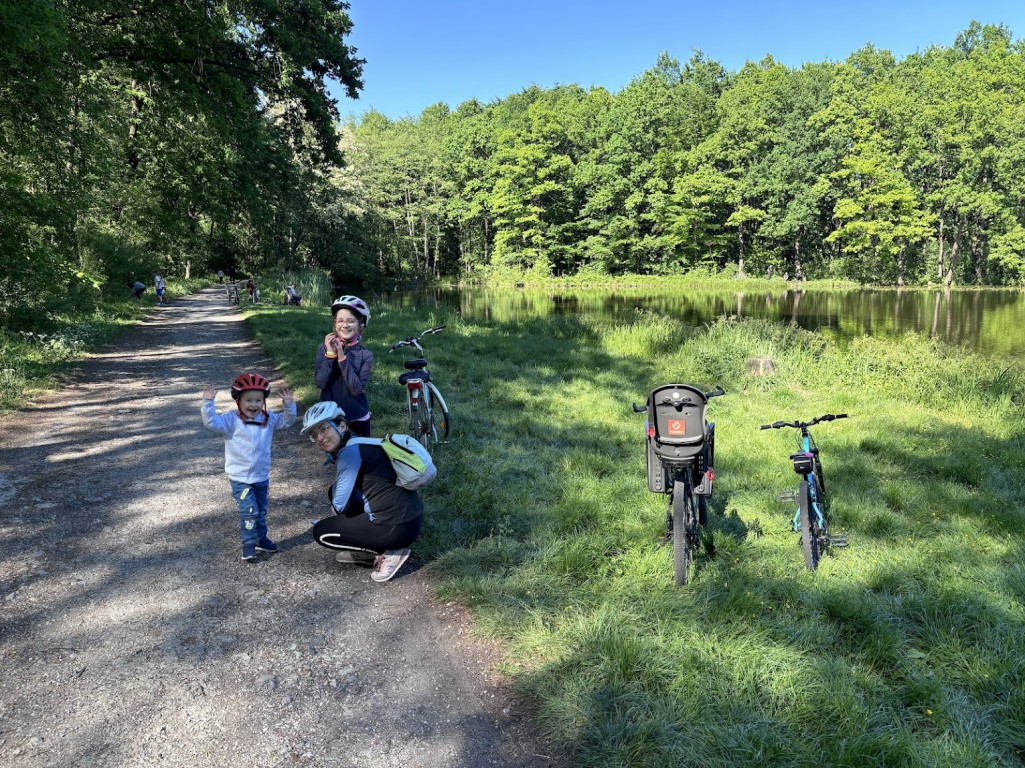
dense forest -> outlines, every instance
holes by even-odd
[[[394,120],[372,111],[343,125],[327,81],[339,82],[349,98],[358,98],[364,63],[345,41],[352,27],[344,0],[206,0],[202,3],[161,3],[131,0],[28,0],[0,5],[0,314],[5,327],[27,326],[61,306],[82,307],[155,268],[180,276],[236,265],[242,272],[281,274],[306,267],[327,271],[336,282],[642,274],[671,275],[698,269],[740,276],[775,272],[886,283],[1019,284],[1025,274],[1025,48],[1005,27],[971,24],[950,47],[933,47],[900,60],[869,45],[844,60],[789,68],[767,58],[733,74],[698,52],[684,65],[665,54],[618,93],[576,86],[532,87],[490,104],[433,105],[418,116]]]
[[[84,312],[106,296],[127,294],[126,282],[135,275],[147,281],[153,269],[180,276],[234,264],[244,271],[294,268],[317,259],[340,261],[338,240],[331,232],[328,172],[341,163],[337,109],[327,90],[327,79],[340,83],[350,98],[359,95],[363,63],[344,41],[352,26],[343,0],[204,0],[200,2],[162,2],[151,0],[21,0],[0,5],[0,328],[34,327],[43,316],[71,308]]]
[[[416,118],[392,121],[371,112],[346,129],[347,168],[341,175],[350,194],[345,238],[373,252],[379,272],[422,277],[470,279],[527,272],[533,276],[566,275],[677,274],[696,269],[745,275],[775,273],[879,283],[1018,284],[1025,273],[1025,49],[1004,27],[971,24],[950,47],[934,47],[898,61],[888,52],[866,46],[840,63],[818,63],[792,69],[767,58],[731,74],[699,53],[682,66],[666,54],[619,93],[578,87],[530,88],[494,104],[462,103],[454,111],[437,104]]]

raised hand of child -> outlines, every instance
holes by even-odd
[[[326,335],[324,340],[325,350],[326,353],[335,353],[337,350],[336,346],[337,338],[334,332],[333,332]]]
[[[284,404],[289,405],[294,404],[294,394],[292,389],[287,387],[279,388],[279,394]]]
[[[202,392],[203,399],[208,400],[214,400],[216,393],[216,387],[213,385],[207,385]]]

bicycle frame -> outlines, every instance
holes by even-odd
[[[815,470],[815,465],[818,458],[818,449],[806,426],[801,428],[801,434],[798,440],[799,452],[791,457],[794,463],[795,472],[803,477],[809,484],[810,498],[813,512],[815,516],[814,526],[822,531],[828,528],[824,508],[824,494],[819,486],[818,474]],[[801,528],[800,518],[801,514],[800,505],[793,516],[792,529],[799,532]]]

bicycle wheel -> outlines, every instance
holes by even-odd
[[[687,585],[688,581],[688,572],[692,557],[691,541],[692,537],[696,537],[696,520],[694,506],[694,498],[692,489],[686,479],[677,478],[674,484],[672,496],[673,518],[673,541],[675,582],[677,586]]]
[[[819,554],[818,526],[813,512],[810,486],[808,480],[802,480],[798,492],[799,509],[802,543],[806,567],[812,571],[816,571],[819,560]]]
[[[409,429],[409,434],[419,440],[419,401],[414,402],[411,391],[407,388],[406,392],[407,396],[407,410]]]
[[[427,385],[432,394],[434,402],[432,408],[434,416],[434,421],[438,434],[442,440],[446,440],[450,437],[451,427],[451,418],[444,399],[437,387],[432,382],[428,382]]]
[[[437,434],[435,429],[433,411],[429,389],[425,387],[421,394],[419,408],[417,414],[417,424],[413,434],[424,447],[428,448],[432,439],[437,443]]]

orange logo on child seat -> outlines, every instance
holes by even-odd
[[[680,419],[669,419],[667,426],[667,431],[669,436],[685,436],[685,422]]]

